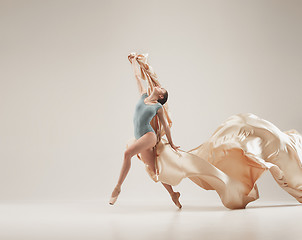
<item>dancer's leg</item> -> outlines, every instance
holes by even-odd
[[[148,149],[147,149],[141,152],[142,161],[147,165],[148,165],[150,170],[155,174],[155,152],[153,147]]]
[[[162,182],[161,181],[162,184],[166,189],[169,193],[171,196],[174,192],[172,186],[168,184],[166,184]]]
[[[145,164],[149,165],[154,174],[155,172],[155,155],[156,153],[153,148],[152,148],[142,151],[141,154],[142,158]],[[172,199],[176,206],[177,206],[180,208],[182,207],[179,201],[180,193],[178,192],[174,192],[172,186],[168,184],[164,183],[161,182],[166,189],[169,193]]]
[[[179,201],[180,193],[178,192],[174,192],[172,186],[168,184],[161,182],[162,184],[166,189],[169,193],[172,199],[176,206],[178,206],[180,209],[182,206]]]
[[[141,137],[132,144],[125,150],[124,155],[123,165],[121,169],[120,174],[117,185],[112,193],[112,197],[115,197],[119,193],[121,186],[125,179],[129,171],[131,164],[131,158],[135,155],[147,149],[149,149],[153,147],[156,143],[156,135],[152,132],[148,132]]]

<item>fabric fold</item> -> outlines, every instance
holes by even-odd
[[[269,170],[279,185],[281,187],[300,202],[302,202],[302,180],[301,155],[301,141],[302,137],[295,129],[288,132],[282,132],[273,124],[250,113],[242,113],[230,117],[225,122],[220,125],[208,141],[191,150],[187,151],[180,150],[177,154],[163,137],[157,148],[157,152],[159,155],[157,159],[158,173],[158,179],[153,178],[154,181],[160,181],[174,186],[179,184],[183,178],[187,177],[200,187],[206,190],[215,190],[219,195],[224,206],[231,209],[245,208],[248,203],[259,198],[259,194],[256,182],[265,171]]]

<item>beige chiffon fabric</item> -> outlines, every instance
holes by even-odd
[[[155,149],[157,153],[156,166],[157,171],[155,176],[150,175],[153,181],[166,183],[174,186],[179,184],[183,178],[188,178],[197,185],[206,190],[215,190],[218,194],[224,206],[231,209],[245,208],[248,203],[254,201],[259,198],[259,194],[256,183],[257,179],[262,175],[264,171],[269,170],[273,177],[279,185],[302,204],[302,136],[294,129],[282,132],[273,124],[251,113],[240,113],[227,118],[216,130],[212,135],[209,140],[193,149],[186,151],[180,149],[177,153],[163,137],[164,133],[156,116],[152,126],[157,134],[158,140]],[[149,76],[151,67],[147,62],[147,55],[140,55],[138,62],[140,66],[142,74],[146,74],[143,79],[147,79],[149,86],[154,86],[156,80]],[[165,114],[168,120],[169,126],[171,126],[172,122],[168,115],[168,110],[165,106],[168,103],[164,104]]]

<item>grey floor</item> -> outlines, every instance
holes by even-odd
[[[258,200],[243,210],[231,210],[227,209],[217,202],[204,204],[190,201],[183,202],[183,209],[179,210],[170,203],[157,201],[132,201],[123,199],[111,207],[105,200],[97,201],[76,201],[4,202],[0,203],[0,240],[21,239],[31,240],[40,239],[70,239],[74,240],[79,239],[132,239],[150,239],[154,240],[169,239],[222,239],[243,240],[255,239],[259,240],[270,239],[293,239],[297,240],[301,239],[302,205],[295,201],[287,202],[265,202]]]

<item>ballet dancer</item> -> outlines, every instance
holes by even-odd
[[[155,175],[155,162],[156,152],[155,148],[157,141],[157,137],[155,132],[150,123],[153,117],[157,114],[158,117],[165,131],[170,146],[177,152],[180,146],[176,146],[173,142],[171,136],[170,128],[167,124],[164,116],[163,107],[168,98],[168,93],[166,89],[158,86],[154,87],[150,95],[148,95],[146,90],[142,85],[139,71],[136,65],[138,55],[128,57],[130,62],[131,62],[137,82],[140,94],[140,98],[136,106],[133,120],[134,126],[135,141],[125,150],[124,155],[123,163],[118,181],[112,193],[109,204],[113,205],[116,201],[121,191],[121,187],[129,171],[131,164],[131,160],[134,155],[140,153],[143,161],[146,164],[147,170],[150,176]],[[161,182],[162,184],[169,193],[174,204],[180,209],[182,206],[179,201],[180,193],[174,191],[171,185]]]

